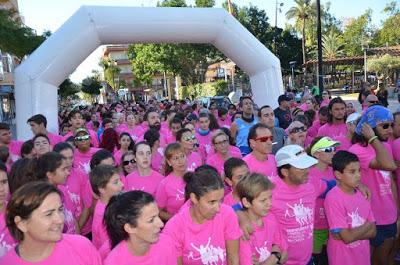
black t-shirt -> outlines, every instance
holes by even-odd
[[[291,116],[291,114],[289,110],[283,110],[279,107],[274,110],[274,113],[277,118],[278,118],[279,122],[279,127],[285,129],[290,125],[292,121]]]

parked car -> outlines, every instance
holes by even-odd
[[[212,103],[216,103],[217,107],[219,108],[221,107],[228,108],[229,104],[232,104],[230,100],[227,96],[216,96],[212,97],[205,97],[199,98],[200,102],[206,107],[209,108]]]

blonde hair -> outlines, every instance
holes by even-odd
[[[245,176],[240,179],[236,186],[236,191],[240,199],[246,198],[248,202],[252,202],[261,192],[270,190],[274,188],[274,186],[272,182],[264,175],[259,173],[252,173]]]
[[[172,166],[169,165],[167,161],[167,160],[171,159],[173,155],[179,152],[181,152],[185,154],[185,152],[181,144],[177,143],[171,143],[165,148],[164,155],[164,166],[163,171],[165,176],[166,176],[172,172],[173,170]]]
[[[211,139],[213,144],[215,144],[215,139],[220,136],[226,136],[226,137],[228,140],[229,142],[229,137],[225,132],[220,129],[219,129],[215,131],[212,137],[212,139]]]

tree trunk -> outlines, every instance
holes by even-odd
[[[303,60],[303,64],[307,63],[306,62],[306,58],[305,43],[305,24],[306,20],[304,16],[303,20],[302,31],[302,46]]]

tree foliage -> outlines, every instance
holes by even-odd
[[[367,9],[364,14],[356,18],[349,21],[345,27],[343,34],[343,40],[345,44],[344,49],[347,56],[357,56],[363,54],[363,45],[365,46],[367,42],[371,39],[373,29],[370,27],[372,11],[371,9]]]
[[[116,91],[120,88],[120,84],[119,75],[121,71],[121,70],[117,65],[115,61],[110,59],[102,59],[100,62],[100,66],[102,66],[104,71],[104,78],[105,80],[110,86],[114,91]]]
[[[379,75],[381,75],[385,78],[390,77],[396,70],[400,70],[400,57],[395,57],[387,54],[383,56],[378,58],[370,59],[368,62],[368,67],[369,71],[371,71],[375,72]]]
[[[65,98],[69,96],[71,96],[81,91],[81,89],[80,85],[73,83],[68,77],[67,79],[63,81],[63,82],[59,87],[59,96],[60,94],[61,98]]]
[[[336,33],[334,29],[332,29],[329,33],[322,36],[323,56],[324,58],[328,59],[332,59],[343,56],[344,55],[343,46],[344,46],[339,33]]]
[[[228,86],[227,82],[223,80],[218,80],[220,81],[210,83],[198,84],[191,85],[187,86],[183,86],[179,88],[178,93],[179,98],[183,99],[184,98],[190,98],[192,99],[200,97],[210,97],[220,95],[227,95],[228,93]]]
[[[195,3],[196,7],[213,7],[215,4],[215,0],[196,0]]]
[[[382,28],[377,31],[374,37],[373,42],[376,46],[392,45],[396,45],[400,44],[400,33],[399,29],[400,21],[400,10],[397,5],[398,4],[394,1],[387,5],[383,11],[390,15],[383,23]]]
[[[0,9],[0,49],[14,55],[21,60],[25,55],[29,55],[31,53],[49,36],[49,32],[45,32],[42,36],[38,36],[35,31],[28,27],[22,24],[22,22],[15,18],[16,16],[16,11],[14,10]]]
[[[92,77],[88,77],[83,80],[82,81],[82,92],[93,96],[94,95],[99,95],[100,93],[101,84],[97,77],[93,76]]]

